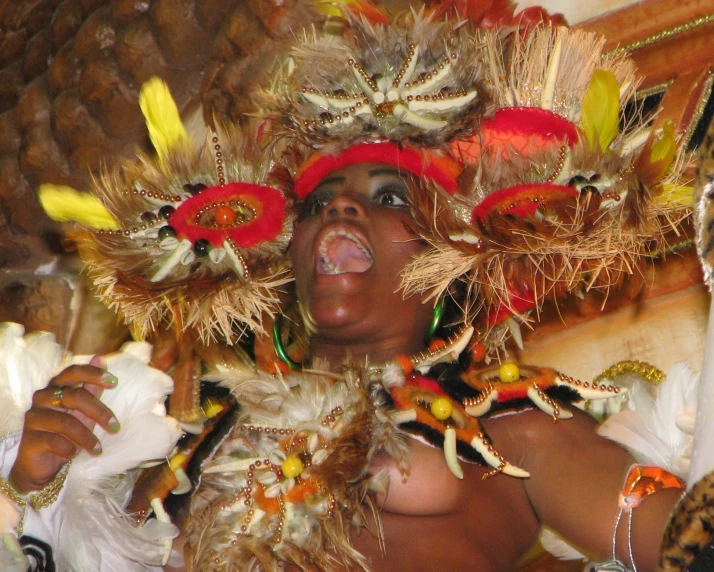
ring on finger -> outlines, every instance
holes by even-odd
[[[59,387],[54,390],[53,395],[53,400],[51,403],[52,407],[62,407],[62,401],[64,388],[63,387]]]

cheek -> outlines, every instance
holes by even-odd
[[[407,221],[411,220],[407,215],[403,215],[396,220],[392,220],[383,226],[383,235],[386,239],[388,248],[393,265],[396,266],[397,274],[400,274],[406,265],[412,262],[414,257],[420,254],[426,250],[427,244],[410,230],[406,225]]]

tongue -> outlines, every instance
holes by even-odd
[[[328,273],[340,274],[353,272],[358,273],[364,272],[372,266],[372,261],[358,246],[354,241],[344,236],[335,236],[329,240],[326,250],[326,257],[328,262],[325,266]]]

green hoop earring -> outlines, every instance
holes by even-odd
[[[445,302],[443,296],[434,306],[433,314],[431,322],[426,332],[424,339],[425,345],[429,345],[440,324],[444,314],[445,308]]]
[[[273,343],[278,358],[283,362],[292,370],[297,370],[301,368],[301,364],[294,361],[290,358],[282,343],[281,336],[281,332],[284,314],[280,313],[276,319],[273,328]]]

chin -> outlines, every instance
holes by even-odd
[[[330,300],[324,297],[307,307],[306,323],[313,334],[322,337],[340,339],[351,339],[362,334],[361,327],[365,322],[365,318],[369,312],[369,308],[363,308],[348,297],[342,297]]]

